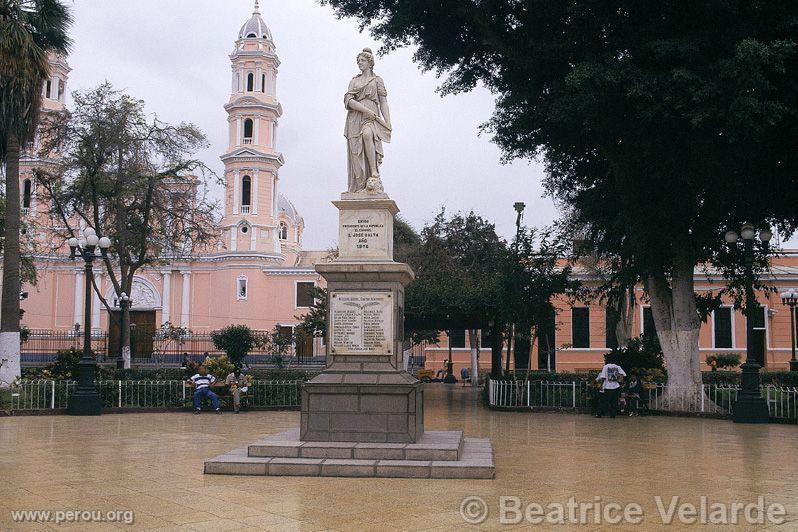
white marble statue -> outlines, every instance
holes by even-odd
[[[370,49],[366,48],[357,57],[357,65],[362,72],[350,81],[348,89],[344,97],[344,104],[348,111],[344,134],[347,139],[348,165],[348,192],[353,193],[363,192],[374,193],[382,193],[383,189],[379,174],[379,170],[383,157],[383,142],[391,142],[391,130],[390,113],[387,100],[387,93],[383,80],[373,72],[374,57]]]

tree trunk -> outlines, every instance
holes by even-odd
[[[528,372],[530,368],[531,338],[531,333],[532,327],[531,323],[522,322],[515,325],[513,337],[513,355],[515,372],[522,370]]]
[[[479,349],[480,347],[476,328],[469,331],[469,338],[471,349],[471,385],[475,387],[478,386],[478,371],[479,373],[478,363]]]
[[[6,387],[21,376],[20,363],[20,323],[19,300],[21,288],[20,277],[20,205],[19,172],[20,146],[13,134],[8,141],[6,167],[6,215],[4,233],[2,301],[0,311],[0,387]]]
[[[616,338],[619,348],[625,348],[632,336],[634,313],[635,315],[636,301],[634,287],[624,289],[624,294],[619,299],[616,310],[619,318],[615,330]]]
[[[491,379],[498,380],[502,379],[502,350],[503,346],[502,329],[500,325],[496,324],[491,327],[491,336],[492,340],[491,351]]]
[[[697,310],[694,289],[694,263],[681,257],[675,260],[670,287],[664,275],[649,276],[649,290],[653,318],[659,340],[662,347],[668,375],[668,387],[663,396],[658,399],[661,408],[672,410],[686,410],[700,402],[702,393],[702,382],[698,356],[698,342],[700,327],[700,321]]]

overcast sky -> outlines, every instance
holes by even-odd
[[[211,147],[198,156],[221,176],[223,167],[218,157],[228,149],[226,114],[222,106],[230,99],[230,55],[239,30],[252,13],[255,0],[74,0],[73,50],[68,59],[71,69],[68,91],[90,89],[105,80],[146,102],[148,111],[169,122],[192,121],[207,134]],[[494,97],[482,88],[465,95],[441,97],[434,91],[441,81],[431,74],[422,74],[411,59],[412,50],[402,50],[377,59],[375,70],[386,82],[394,132],[392,143],[385,146],[385,159],[381,172],[387,193],[397,202],[403,214],[418,230],[444,206],[450,211],[473,210],[496,223],[500,234],[509,237],[514,233],[514,201],[525,201],[527,225],[549,224],[557,215],[551,200],[541,198],[542,165],[520,161],[507,165],[500,164],[500,152],[487,135],[479,136],[478,126],[492,115]],[[337,212],[331,203],[346,187],[346,152],[343,130],[345,115],[342,99],[350,78],[358,73],[354,57],[366,45],[377,51],[379,43],[360,33],[354,20],[337,20],[329,9],[312,0],[261,0],[261,13],[273,35],[281,63],[278,78],[278,97],[284,109],[277,143],[287,162],[280,172],[282,189],[305,218],[305,249],[321,249],[333,246],[337,239]]]

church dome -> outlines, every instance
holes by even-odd
[[[278,194],[278,215],[282,214],[286,216],[289,220],[295,224],[303,222],[303,219],[291,201],[286,198],[283,194]]]
[[[272,41],[272,37],[271,33],[261,16],[259,10],[258,1],[256,0],[255,5],[255,9],[251,17],[240,29],[238,37],[239,39],[246,38],[260,38]]]

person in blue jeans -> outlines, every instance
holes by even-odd
[[[220,406],[218,396],[209,388],[217,379],[212,375],[208,375],[206,366],[200,366],[197,374],[190,377],[189,382],[195,386],[196,390],[193,395],[194,414],[199,414],[201,409],[201,402],[204,397],[209,398],[216,413],[221,414]]]

